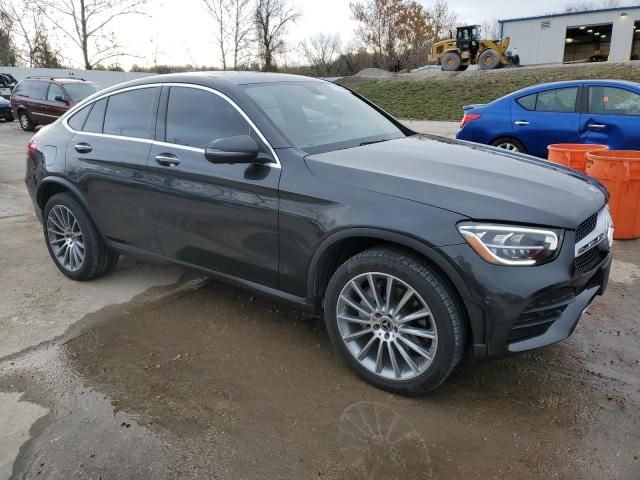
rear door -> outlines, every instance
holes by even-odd
[[[592,85],[585,88],[584,112],[581,116],[580,143],[607,144],[611,149],[636,150],[640,149],[640,92],[629,88],[600,85]]]
[[[39,80],[34,80],[30,82],[29,91],[29,97],[26,102],[27,104],[27,109],[32,121],[38,124],[46,124],[51,122],[51,119],[45,107],[47,93],[50,82]]]
[[[153,179],[148,169],[148,157],[154,135],[160,87],[145,87],[114,94],[91,104],[88,116],[83,108],[67,121],[71,129],[78,130],[67,145],[67,173],[80,187],[88,201],[90,212],[100,231],[109,239],[128,246],[155,253],[159,252],[149,192]]]
[[[580,124],[580,115],[578,105],[580,86],[576,84],[575,86],[548,89],[513,99],[512,108],[512,117],[515,137],[523,143],[528,153],[539,157],[546,158],[548,145],[559,143],[577,143]]]

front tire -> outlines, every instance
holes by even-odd
[[[356,374],[369,383],[379,388],[399,394],[414,395],[428,392],[438,387],[450,376],[462,357],[465,345],[465,327],[461,305],[447,283],[433,267],[403,251],[384,248],[378,248],[365,251],[353,257],[339,267],[330,280],[324,300],[324,311],[326,326],[333,344]]]
[[[495,50],[491,49],[487,49],[481,53],[478,59],[478,65],[481,70],[491,70],[497,68],[500,64],[500,55]]]
[[[55,195],[48,200],[43,212],[43,227],[46,244],[52,259],[59,270],[65,275],[73,280],[82,281],[93,279],[103,275],[114,268],[118,258],[117,253],[109,251],[105,245],[96,227],[85,208],[71,195],[67,193],[61,193]]]

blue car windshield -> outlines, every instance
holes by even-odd
[[[287,82],[252,84],[242,86],[246,93],[296,148],[311,154],[355,147],[364,144],[390,140],[405,136],[403,132],[389,119],[346,89],[331,83],[300,81],[302,82]]]

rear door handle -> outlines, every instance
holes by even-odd
[[[179,165],[180,161],[175,155],[171,154],[160,154],[155,157],[156,162],[160,165],[168,167],[174,167],[178,165]]]
[[[514,124],[518,126],[527,126],[531,124],[527,121],[515,121]]]
[[[588,124],[588,128],[591,129],[602,129],[606,128],[606,125],[602,124]]]
[[[79,143],[74,146],[75,150],[79,153],[88,153],[92,151],[92,146],[86,143]]]

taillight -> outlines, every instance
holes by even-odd
[[[35,140],[33,139],[31,139],[28,144],[27,153],[27,154],[29,158],[33,158],[34,154],[35,154],[37,145]]]
[[[482,116],[479,114],[465,114],[460,124],[460,129],[464,128],[464,126],[465,126],[472,121],[479,119]]]

